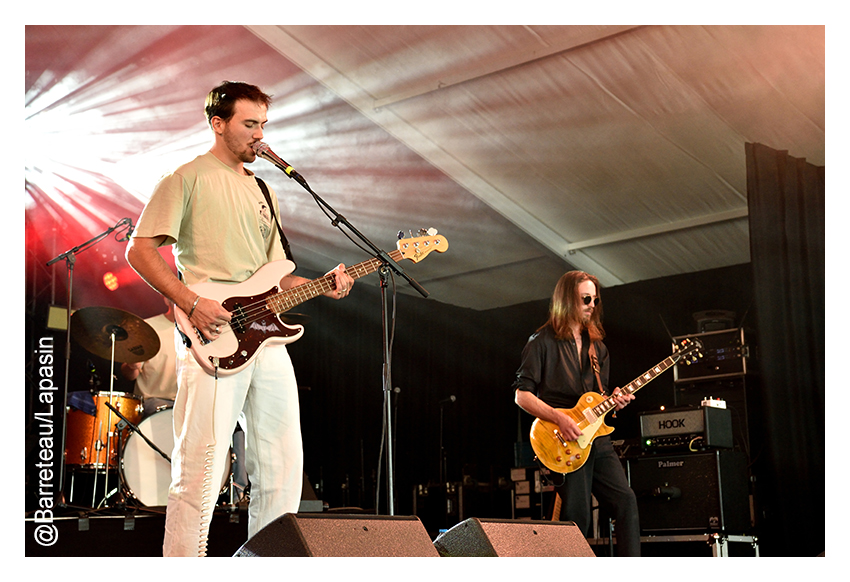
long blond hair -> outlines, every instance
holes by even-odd
[[[601,301],[594,309],[590,320],[585,324],[581,319],[581,299],[578,288],[580,284],[586,281],[592,281],[596,287],[597,297],[601,298],[601,288],[597,278],[583,271],[570,271],[562,275],[555,287],[550,303],[549,316],[546,324],[552,327],[558,339],[566,339],[572,337],[572,330],[575,325],[586,328],[592,341],[601,341],[605,335],[602,325],[602,305]]]

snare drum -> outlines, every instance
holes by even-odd
[[[121,470],[125,485],[131,495],[147,507],[166,506],[171,480],[171,463],[162,456],[137,434],[133,432],[127,440],[123,452]],[[166,408],[147,417],[138,426],[139,430],[164,453],[170,457],[174,446],[173,427],[173,408]],[[231,459],[228,453],[219,491],[225,490],[231,469]]]
[[[103,392],[93,394],[95,406],[95,416],[71,407],[67,412],[65,463],[69,465],[77,465],[84,468],[98,468],[117,467],[118,438],[119,434],[115,429],[116,424],[122,422],[121,418],[105,405],[109,403],[131,422],[136,425],[141,417],[143,408],[141,398],[132,394],[120,392]],[[128,427],[120,432],[121,439],[125,440],[130,432]]]

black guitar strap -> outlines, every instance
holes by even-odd
[[[280,225],[276,216],[269,191],[263,180],[256,176],[255,177],[257,182],[264,195],[269,207],[270,212],[277,227],[281,242],[286,255],[286,258],[294,262],[294,259],[291,252],[289,243]]]

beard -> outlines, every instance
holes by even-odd
[[[253,163],[256,159],[256,154],[250,145],[247,145],[231,132],[228,126],[222,134],[226,146],[242,163]]]

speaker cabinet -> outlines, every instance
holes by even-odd
[[[439,556],[419,519],[415,517],[394,516],[309,514],[285,514],[264,528],[249,540],[235,553],[233,557],[435,557]]]
[[[571,522],[533,521],[506,521],[469,518],[440,535],[433,544],[441,556],[448,557],[591,557],[595,556],[588,543],[575,524]]]
[[[749,530],[751,525],[747,466],[745,454],[738,451],[716,450],[703,453],[688,453],[679,455],[647,456],[628,460],[628,473],[630,484],[637,497],[642,532],[649,534],[683,532],[700,532],[721,531],[738,535]]]

